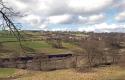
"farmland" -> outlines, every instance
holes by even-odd
[[[125,80],[125,5],[125,0],[66,0],[10,0],[0,0],[0,80]]]
[[[19,55],[32,54],[36,53],[34,54],[40,53],[55,54],[65,53],[71,51],[75,49],[80,49],[78,46],[71,43],[62,42],[64,43],[62,43],[64,48],[60,49],[56,48],[53,48],[51,44],[47,43],[46,40],[36,40],[34,39],[38,39],[42,38],[36,35],[41,35],[37,33],[26,32],[28,33],[22,36],[26,36],[30,35],[31,40],[25,41],[21,41],[21,43],[23,46],[25,50],[25,53],[23,52],[20,46],[20,44],[15,37],[11,35],[8,33],[9,34],[2,32],[1,33],[0,40],[0,44],[1,48],[0,53],[1,57],[5,57],[3,56],[8,57],[6,56],[15,54]],[[37,38],[34,38],[35,35]],[[32,40],[33,38],[34,40],[34,41]]]
[[[34,32],[26,31],[25,34],[21,32],[24,37],[25,40],[22,40],[21,43],[23,48],[21,48],[21,46],[19,42],[14,36],[4,32],[0,32],[0,55],[1,58],[6,58],[22,56],[22,55],[24,56],[32,54],[38,55],[41,54],[53,55],[51,54],[57,55],[62,54],[73,53],[77,54],[80,53],[84,54],[87,53],[87,49],[88,51],[89,49],[88,54],[94,46],[94,51],[95,49],[95,47],[100,49],[101,51],[103,47],[105,45],[101,43],[104,42],[98,43],[100,41],[100,38],[98,38],[98,34],[96,34],[97,36],[93,38],[93,35],[89,35],[90,37],[84,33],[71,33],[74,35],[65,34],[62,32],[61,34],[56,32],[44,32],[46,33]],[[119,66],[120,64],[113,63],[109,65],[103,65],[92,67],[90,71],[86,71],[86,68],[84,69],[85,71],[80,70],[76,68],[72,68],[56,70],[48,71],[37,71],[11,68],[0,68],[0,79],[7,80],[35,80],[33,79],[40,80],[125,80],[125,71],[123,67]],[[63,47],[59,48],[53,46],[52,41],[55,45],[56,42],[55,42],[57,38],[57,34],[59,35],[62,40],[61,42]],[[120,44],[122,43],[115,45],[115,48],[112,49],[121,50],[125,51],[124,50],[124,45],[123,43],[121,47]],[[104,36],[101,38],[107,41],[107,35],[109,38],[109,34],[105,34],[106,36],[106,37]],[[97,60],[101,58],[97,57],[99,56],[95,56]],[[55,40],[53,40],[47,41],[51,38]],[[90,42],[85,42],[87,41],[85,40],[89,39],[88,41],[90,40]],[[98,47],[98,44],[101,44],[101,47]],[[82,36],[83,37],[81,41],[81,39],[82,38],[78,36]],[[95,40],[95,43],[92,43],[91,40],[94,42]],[[115,59],[113,54],[113,60]],[[110,35],[111,39],[113,38]],[[107,46],[107,45],[105,46],[110,47],[109,45]],[[111,42],[107,42],[108,44]],[[83,46],[86,45],[87,43],[87,46]],[[96,55],[97,53],[97,52],[95,53]],[[92,55],[91,55],[92,57],[94,56]],[[116,60],[117,62],[117,57]],[[84,68],[83,66],[82,69]],[[103,35],[102,33],[101,35]],[[114,35],[113,37],[115,37]],[[98,42],[96,42],[97,40]],[[114,43],[113,46],[114,47]],[[94,54],[94,52],[92,53]],[[102,57],[101,55],[100,57]],[[112,56],[111,57],[112,59]]]

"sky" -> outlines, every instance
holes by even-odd
[[[11,7],[15,10],[18,11],[24,15],[25,16],[14,18],[15,22],[21,23],[23,25],[22,29],[25,30],[41,30],[60,31],[85,31],[104,32],[125,32],[125,0],[2,0],[7,3],[5,4],[9,7]]]

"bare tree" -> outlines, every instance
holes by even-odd
[[[6,6],[5,4],[6,3],[2,1],[4,0],[0,0],[0,10],[1,18],[0,19],[4,22],[2,22],[0,27],[3,27],[1,28],[6,29],[6,27],[9,29],[12,34],[16,37],[19,42],[21,47],[22,47],[21,40],[22,38],[23,40],[23,38],[19,31],[15,25],[10,18],[11,17],[16,16],[20,13],[14,11],[12,8]]]
[[[86,64],[83,64],[88,66],[88,69],[90,69],[94,66],[96,66],[104,64],[106,61],[106,57],[105,50],[106,46],[104,41],[103,40],[98,40],[92,39],[88,40],[83,40],[79,43],[80,47],[85,51],[82,53],[85,58],[86,56]]]
[[[46,42],[52,45],[52,47],[57,48],[63,48],[62,39],[62,38],[58,36],[53,36],[55,37],[52,36],[46,39],[48,40],[45,41],[48,41]]]
[[[116,38],[110,37],[112,38],[107,38],[109,39],[105,42],[108,43],[108,47],[109,47],[108,53],[112,60],[112,63],[117,63],[120,57],[119,58],[120,53],[119,52],[121,48],[120,44],[120,40]]]

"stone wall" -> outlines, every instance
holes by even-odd
[[[76,60],[75,56],[73,56],[70,54],[65,54],[63,55],[55,55],[47,56],[49,55],[42,57],[44,56],[40,57],[35,57],[37,56],[33,57],[25,57],[9,58],[4,58],[0,59],[0,67],[9,68],[17,68],[22,69],[37,70],[51,70],[62,69],[71,68],[75,66],[76,64],[75,60]]]
[[[7,68],[17,68],[22,69],[37,70],[43,70],[41,71],[50,70],[48,71],[53,70],[62,69],[73,68],[77,68],[84,67],[88,66],[88,62],[86,58],[86,56],[80,55],[64,54],[61,54],[57,55],[52,55],[36,56],[29,56],[31,57],[27,56],[23,57],[11,58],[1,58],[0,61],[0,67]],[[108,63],[112,63],[113,60],[109,55],[107,59],[108,60],[106,63],[104,59],[103,61],[96,59],[98,60],[94,59],[93,61],[96,61],[92,63],[94,63],[93,66],[98,65],[103,65]],[[102,62],[99,62],[100,61]]]

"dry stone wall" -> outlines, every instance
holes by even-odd
[[[75,67],[73,66],[76,65],[76,59],[75,57],[77,56],[72,56],[72,54],[63,54],[61,55],[49,55],[42,57],[25,57],[9,58],[4,58],[0,59],[0,67],[9,68],[17,68],[22,69],[37,70],[50,70],[63,69]]]
[[[64,54],[60,54],[58,55],[51,55],[37,56],[33,56],[31,57],[27,56],[23,57],[11,58],[1,58],[0,61],[0,67],[7,68],[17,68],[22,69],[37,70],[41,70],[43,71],[50,70],[48,71],[52,70],[63,69],[72,68],[76,68],[85,67],[89,65],[87,64],[88,62],[86,58],[86,56],[80,55]],[[113,62],[113,60],[110,56],[110,59],[108,55],[107,60],[109,60],[105,62],[105,60],[101,60],[103,61],[97,59],[97,61],[96,59],[92,61],[96,61],[94,62],[92,63],[94,63],[93,66],[99,65],[103,65],[108,64]]]

